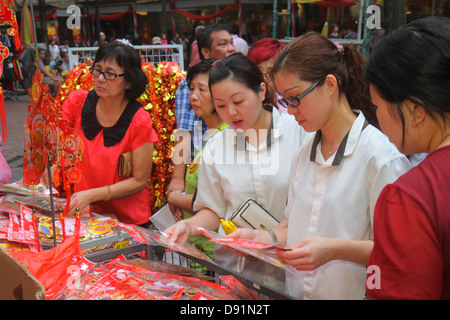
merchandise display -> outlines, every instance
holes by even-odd
[[[55,98],[50,94],[42,73],[38,69],[33,76],[30,97],[29,113],[24,122],[23,179],[17,182],[0,185],[0,266],[5,270],[14,270],[14,274],[8,274],[20,287],[3,285],[7,279],[0,277],[0,296],[19,299],[23,296],[51,300],[260,300],[256,293],[259,289],[265,294],[271,290],[259,284],[253,284],[254,293],[241,276],[219,266],[210,258],[188,243],[182,245],[172,242],[163,232],[122,223],[113,215],[100,215],[90,206],[69,214],[71,197],[76,191],[76,185],[81,181],[84,146],[75,129],[69,127],[62,116],[62,106],[66,97],[72,92],[78,89],[92,90],[94,81],[90,70],[92,61],[87,61],[76,66],[66,74],[64,83]],[[137,100],[150,113],[158,141],[154,145],[152,171],[147,186],[151,192],[151,210],[153,215],[166,205],[166,193],[173,170],[171,158],[175,141],[173,133],[176,128],[175,105],[175,92],[186,74],[176,62],[163,61],[156,66],[149,62],[141,65],[150,82],[145,91]],[[205,267],[206,272],[201,272],[190,265],[183,266],[180,261],[188,261]],[[178,257],[170,263],[161,261],[161,252],[164,259],[169,253]],[[129,176],[131,168],[124,157],[123,176]],[[32,282],[35,286],[22,286],[22,281]],[[39,292],[30,291],[30,287],[39,287]],[[277,292],[276,297],[288,298]],[[48,180],[49,188],[41,184]]]
[[[277,246],[276,244],[271,243],[259,242],[236,238],[227,238],[215,232],[198,227],[192,226],[204,235],[208,237],[212,241],[232,248],[259,259],[290,272],[295,273],[295,268],[289,265],[279,258],[275,251],[276,249],[287,250],[286,248]]]
[[[238,275],[223,269],[189,243],[182,245],[172,242],[163,232],[120,223],[112,216],[103,216],[87,211],[63,218],[57,215],[55,221],[56,232],[54,232],[51,216],[46,205],[49,197],[42,189],[38,192],[19,185],[9,185],[1,190],[2,197],[0,203],[0,248],[23,265],[45,287],[45,299],[50,300],[102,299],[121,300],[254,300],[260,299],[256,293],[249,289],[248,285],[241,282]],[[194,268],[161,261],[139,248],[126,255],[122,254],[126,248],[132,248],[139,244],[147,246],[152,249],[162,247],[168,252],[182,255],[214,271],[207,274],[200,272]],[[104,252],[109,254],[113,253],[114,258],[94,261],[89,260],[90,255],[101,257]],[[66,270],[77,270],[78,276],[76,284],[70,281],[75,277]],[[38,206],[32,207],[26,202],[34,200]],[[56,234],[58,246],[53,247],[53,238]],[[35,216],[34,220],[29,217]]]

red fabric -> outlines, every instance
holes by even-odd
[[[79,236],[70,236],[63,243],[52,249],[35,253],[31,251],[18,251],[10,253],[11,256],[25,266],[42,285],[46,291],[46,299],[54,299],[66,285],[71,276],[71,266],[76,266],[80,271],[84,271],[93,266],[94,264],[83,257],[79,251]]]
[[[152,143],[158,140],[157,136],[152,126],[152,121],[148,112],[141,107],[136,113],[124,137],[121,141],[110,147],[104,147],[103,130],[91,141],[86,138],[81,127],[81,111],[88,92],[84,90],[78,90],[69,95],[63,106],[63,117],[68,120],[69,124],[75,128],[79,136],[83,140],[84,148],[81,182],[76,185],[76,191],[80,191],[114,184],[125,178],[119,178],[118,173],[118,163],[119,157],[122,153],[135,150],[148,142]],[[119,221],[128,224],[133,224],[138,225],[148,222],[151,215],[150,202],[150,194],[147,187],[144,190],[124,198],[113,200],[106,202],[103,201],[93,204],[93,211],[100,214],[115,214]]]
[[[342,8],[343,4],[343,2],[340,0],[329,0],[327,1],[316,1],[314,4],[325,7],[327,7]],[[356,3],[356,1],[351,1],[347,0],[344,2],[344,6],[347,7],[349,7],[355,5]]]
[[[3,88],[0,84],[0,121],[2,132],[3,141],[6,142],[8,137],[7,134],[7,128],[6,115],[4,101]],[[3,63],[0,63],[0,76],[1,76],[3,68]]]
[[[450,299],[450,211],[448,207],[448,200],[450,196],[450,168],[447,163],[450,158],[450,145],[438,149],[430,153],[425,160],[398,179],[393,185],[388,185],[381,193],[375,209],[374,222],[374,248],[370,258],[369,264],[378,265],[381,269],[381,289],[368,290],[368,296],[385,299],[390,298],[415,299]]]
[[[367,299],[439,299],[442,291],[443,267],[443,260],[441,248],[431,225],[420,206],[407,195],[394,185],[390,185],[385,188],[380,195],[376,207],[374,217],[374,247],[369,259],[368,266],[375,265],[379,267],[381,279],[380,284],[380,289],[372,288],[367,288]]]
[[[171,9],[174,10],[180,14],[184,16],[197,21],[201,21],[214,19],[220,16],[228,11],[238,3],[235,2],[224,9],[214,14],[204,16],[193,14],[189,12],[185,11],[183,11],[171,5]]]
[[[129,10],[119,13],[107,15],[100,15],[99,18],[100,20],[109,21],[116,20],[121,18],[127,14],[131,10]],[[92,18],[96,18],[97,16],[94,14],[90,14],[88,15]]]

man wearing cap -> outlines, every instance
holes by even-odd
[[[161,45],[161,38],[157,36],[156,36],[152,38],[152,44],[155,45]]]
[[[152,49],[152,54],[151,56],[152,62],[155,67],[162,61],[170,61],[166,51],[159,49]],[[161,45],[162,43],[161,38],[158,36],[156,36],[152,38],[152,45]]]
[[[174,164],[174,170],[171,182],[167,190],[167,195],[173,191],[184,191],[186,166],[191,161],[186,159],[190,156],[195,155],[203,140],[203,135],[207,128],[206,124],[203,119],[195,114],[191,106],[189,98],[190,90],[186,82],[186,78],[184,78],[176,92],[175,102],[177,123],[177,145],[177,150],[191,150],[190,154],[180,162],[180,155],[174,153],[172,157]],[[206,27],[199,30],[197,37],[198,52],[201,60],[205,60],[211,58],[220,59],[235,52],[235,48],[233,42],[231,27],[224,24],[219,24]]]

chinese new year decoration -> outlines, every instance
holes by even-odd
[[[152,173],[148,182],[148,186],[151,196],[151,209],[153,214],[159,210],[166,202],[166,191],[171,179],[173,171],[173,165],[171,160],[171,156],[174,144],[172,137],[173,132],[176,127],[175,106],[175,93],[185,74],[176,62],[170,62],[162,61],[156,68],[151,62],[143,63],[142,68],[149,80],[149,84],[144,94],[137,99],[151,115],[154,129],[158,135],[159,141],[154,144],[153,162]],[[71,92],[78,89],[93,90],[93,78],[89,71],[90,63],[81,63],[75,67],[66,75],[65,82],[56,97],[56,104],[62,106],[65,99]]]

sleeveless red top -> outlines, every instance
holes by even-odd
[[[118,178],[118,166],[119,156],[123,153],[135,150],[148,142],[153,143],[159,140],[152,126],[152,120],[150,114],[136,101],[130,102],[115,125],[109,128],[102,128],[95,115],[95,108],[98,97],[94,91],[77,90],[69,95],[63,105],[63,118],[67,120],[70,126],[75,128],[84,145],[82,172],[82,180],[75,187],[76,192],[114,184],[127,178]],[[119,199],[111,200],[107,202],[102,201],[92,204],[93,211],[100,214],[114,214],[120,222],[138,225],[148,222],[151,214],[149,189],[145,189],[132,195]]]

